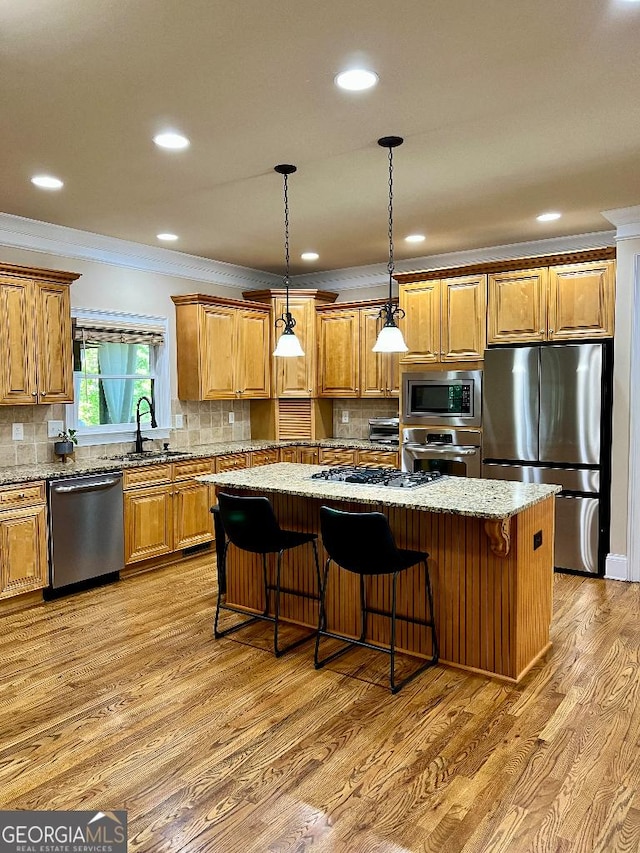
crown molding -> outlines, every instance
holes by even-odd
[[[395,262],[395,273],[403,273],[451,268],[533,256],[558,254],[598,248],[615,245],[616,235],[615,231],[601,231],[584,234],[511,244],[499,246],[401,260]],[[318,287],[342,291],[366,288],[388,284],[388,272],[386,263],[355,267],[295,276],[291,280],[293,287],[305,286]]]
[[[615,226],[617,230],[616,235],[616,240],[631,239],[640,237],[640,205],[603,211],[602,215]]]
[[[92,261],[133,269],[221,285],[239,289],[281,286],[281,277],[271,273],[192,255],[160,247],[156,247],[8,214],[0,212],[0,246],[4,246],[76,259]]]

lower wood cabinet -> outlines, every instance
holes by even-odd
[[[321,448],[319,450],[319,464],[329,465],[352,464],[356,464],[357,460],[357,450],[353,449],[339,448]]]
[[[0,600],[44,588],[48,583],[47,554],[46,495],[44,482],[31,483],[14,485],[0,489]]]
[[[399,451],[373,450],[358,450],[358,464],[364,465],[369,467],[382,468],[399,468]]]
[[[213,524],[210,508],[214,501],[213,490],[209,485],[195,482],[195,475],[213,473],[213,461],[209,459],[187,461],[163,465],[153,465],[124,471],[123,475],[125,531],[125,565],[169,554],[175,551],[212,541],[214,537]]]

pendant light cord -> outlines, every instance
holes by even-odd
[[[392,299],[392,277],[394,270],[394,254],[393,231],[393,148],[389,147],[388,157],[389,167],[389,177],[388,181],[389,191],[388,214],[389,259],[388,261],[389,283],[389,302],[391,305]]]
[[[288,189],[288,174],[284,173],[284,212],[285,234],[285,273],[284,282],[286,293],[286,307],[285,311],[288,319],[290,314],[289,309],[290,260],[289,237],[289,212]]]

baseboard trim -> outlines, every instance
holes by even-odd
[[[628,561],[626,555],[614,554],[608,554],[606,558],[605,569],[605,578],[610,580],[629,581],[628,570]]]

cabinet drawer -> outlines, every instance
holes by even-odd
[[[249,454],[245,453],[238,453],[218,456],[216,459],[216,472],[220,473],[225,471],[249,467]]]
[[[200,475],[214,473],[214,460],[210,458],[205,459],[189,460],[181,462],[173,463],[173,480],[177,481],[189,479]]]
[[[165,482],[170,482],[172,477],[171,464],[164,464],[162,465],[155,465],[127,470],[123,471],[123,488],[124,490],[152,485]]]
[[[339,465],[340,464],[356,464],[356,459],[357,451],[348,449],[334,449],[320,448],[319,457],[319,464]]]
[[[0,489],[0,509],[9,509],[24,506],[30,506],[42,503],[45,503],[45,482],[31,483],[14,485]]]
[[[378,467],[382,468],[389,467],[397,468],[399,460],[399,452],[385,451],[361,450],[358,453],[358,464],[365,465],[371,467]]]
[[[267,449],[260,451],[253,451],[251,454],[251,466],[256,467],[269,464],[277,463],[279,460],[279,449]]]

